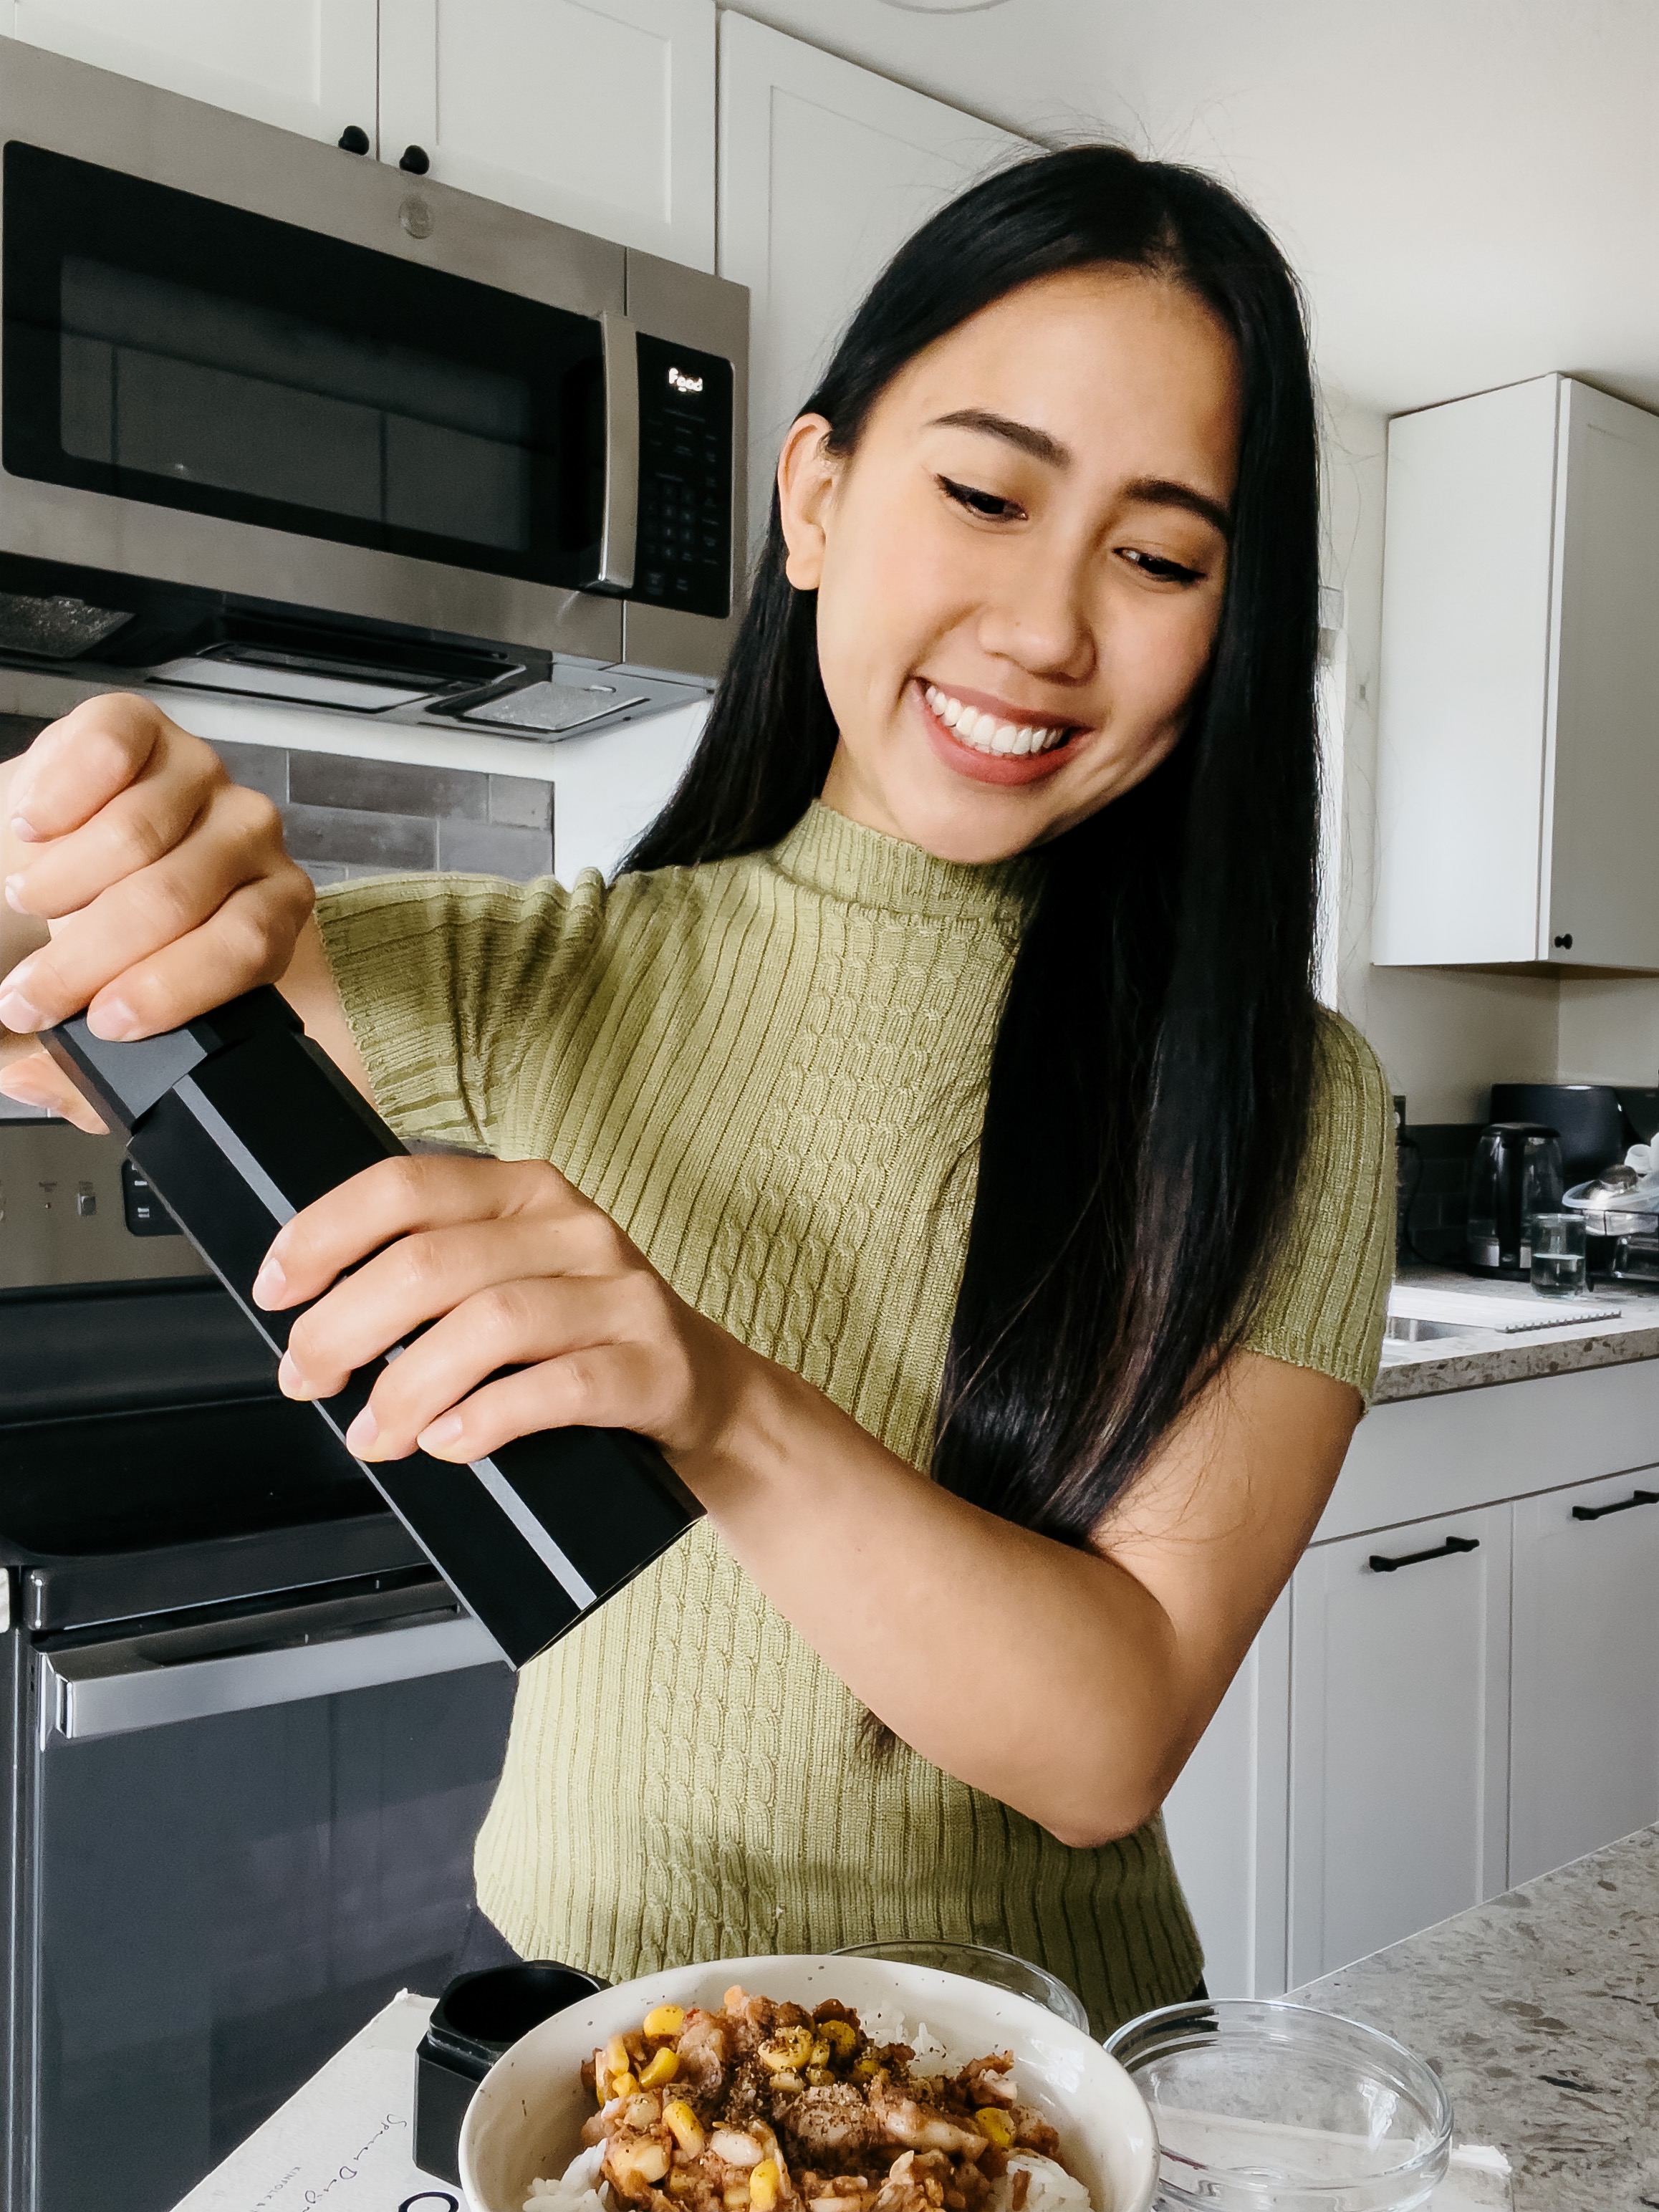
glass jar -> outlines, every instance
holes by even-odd
[[[1133,2076],[1152,2112],[1161,2146],[1158,2212],[1408,2212],[1425,2204],[1446,2172],[1452,2131],[1452,2106],[1440,2080],[1423,2062],[1381,2031],[1316,2008],[1279,2002],[1241,2000],[1195,2002],[1146,2014],[1119,2030],[1105,2045]]]

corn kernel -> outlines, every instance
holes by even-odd
[[[857,2040],[857,2033],[849,2022],[837,2018],[833,2018],[818,2024],[817,2032],[819,2038],[827,2042],[837,2055],[843,2057],[854,2051]]]
[[[806,2063],[814,2068],[823,2068],[830,2063],[831,2047],[827,2039],[820,2035],[812,2041]]]
[[[690,2159],[701,2156],[706,2143],[704,2131],[693,2107],[683,2099],[674,2099],[666,2105],[663,2112],[663,2119],[672,2133],[682,2152]]]
[[[805,2071],[805,2081],[810,2087],[818,2087],[831,2086],[836,2079],[829,2066],[814,2064],[808,2067]]]
[[[749,2184],[750,2212],[775,2212],[780,2195],[780,2177],[776,2160],[768,2159],[763,2160],[751,2170]]]
[[[677,2037],[684,2027],[684,2008],[676,2004],[664,2004],[655,2008],[646,2015],[642,2025],[645,2036],[649,2039],[659,2039]]]
[[[761,2045],[757,2055],[770,2072],[798,2069],[807,2062],[813,2046],[813,2038],[811,2029],[798,2027],[785,2034]]]
[[[674,2050],[665,2045],[658,2049],[646,2065],[641,2068],[637,2077],[641,2089],[654,2089],[673,2079],[678,2071],[679,2058]]]
[[[981,2134],[997,2148],[1006,2151],[1014,2144],[1014,2130],[1006,2112],[996,2106],[988,2106],[975,2111],[975,2123]]]
[[[638,2094],[638,2081],[631,2070],[625,2070],[612,2075],[611,2084],[611,2098],[629,2099]]]
[[[611,2036],[605,2048],[604,2063],[606,2072],[613,2075],[631,2070],[631,2061],[623,2037],[619,2034]]]
[[[866,2054],[857,2061],[854,2072],[861,2078],[872,2079],[880,2069],[879,2063],[872,2056]]]
[[[727,2186],[723,2193],[724,2212],[744,2212],[750,2203],[750,2191],[747,2183],[736,2183]]]

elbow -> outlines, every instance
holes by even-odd
[[[1042,1807],[1024,1809],[1060,1844],[1072,1850],[1097,1850],[1135,1833],[1157,1815],[1182,1768],[1190,1746],[1160,1741],[1137,1758],[1102,1760],[1091,1776],[1093,1785],[1085,1796],[1073,1787],[1063,1798],[1052,1795]]]
[[[1124,1798],[1110,1804],[1071,1808],[1060,1817],[1040,1822],[1056,1840],[1068,1849],[1080,1850],[1098,1850],[1133,1834],[1158,1813],[1161,1801],[1148,1795],[1143,1798]]]

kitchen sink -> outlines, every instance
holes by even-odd
[[[1462,1338],[1473,1333],[1470,1326],[1412,1316],[1390,1315],[1386,1321],[1384,1334],[1385,1341],[1411,1344]]]

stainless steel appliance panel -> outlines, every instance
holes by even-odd
[[[0,136],[93,164],[586,318],[621,317],[637,292],[640,327],[730,358],[741,391],[746,362],[747,295],[740,289],[366,159],[9,40],[0,40]],[[554,587],[466,567],[7,473],[0,480],[0,552],[355,617],[617,662],[625,651],[621,602],[588,591]],[[641,609],[652,665],[713,676],[723,664],[732,620]],[[732,500],[732,568],[741,571],[743,501]],[[740,398],[732,444],[740,458],[745,440]]]

